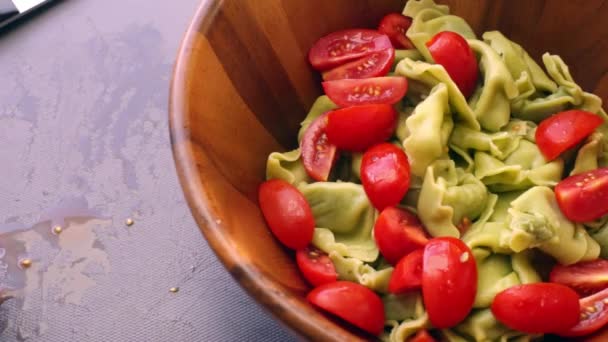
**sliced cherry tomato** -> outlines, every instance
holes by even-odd
[[[589,295],[602,290],[608,287],[608,260],[602,259],[597,259],[595,260],[586,262],[582,262],[572,265],[567,266],[559,265],[554,266],[549,276],[550,282],[559,283],[570,287],[574,289],[580,294],[585,295]]]
[[[563,214],[569,219],[576,222],[589,222],[608,214],[608,168],[600,168],[594,170],[568,177],[559,182],[555,188],[556,199]]]
[[[577,314],[576,324],[569,329],[564,327],[557,335],[564,336],[584,336],[595,332],[608,324],[608,289],[605,289],[590,296],[580,299]]]
[[[414,48],[414,45],[406,35],[406,33],[412,23],[412,18],[403,15],[399,13],[390,13],[383,18],[380,23],[378,29],[379,32],[385,34],[389,37],[391,42],[396,49],[410,49]]]
[[[417,216],[407,210],[391,206],[382,210],[375,223],[374,228],[374,238],[382,256],[390,263],[394,265],[403,257],[411,252],[424,246],[428,241],[425,231]]]
[[[391,276],[388,289],[392,293],[397,294],[406,292],[420,288],[422,283],[423,257],[423,249],[418,249],[403,257],[397,264]]]
[[[336,160],[338,155],[336,148],[327,138],[326,129],[328,121],[328,113],[325,113],[314,120],[307,129],[304,134],[301,143],[302,162],[306,171],[310,177],[318,181],[327,181],[332,167]]]
[[[336,104],[341,107],[346,107],[369,104],[393,104],[399,101],[405,96],[408,87],[407,78],[395,76],[393,77],[382,77],[363,79],[348,79],[329,81],[323,82],[323,87],[328,97]]]
[[[379,105],[365,105],[338,109],[328,113],[326,133],[329,142],[341,149],[352,151],[363,151],[367,148],[373,145],[387,140],[393,133],[395,129],[397,121],[397,111],[390,105],[383,104]]]
[[[407,156],[403,150],[393,144],[387,143],[381,143],[370,148],[363,154],[360,171],[362,184],[367,195],[372,204],[380,211],[389,206],[394,206],[398,204],[408,191],[410,182],[410,168]]]
[[[326,70],[367,55],[371,53],[380,51],[392,47],[390,40],[387,36],[380,33],[378,31],[366,29],[350,29],[331,33],[319,39],[312,47],[309,52],[309,61],[314,68],[318,70]]]
[[[429,334],[427,330],[420,330],[414,337],[408,340],[408,342],[436,342],[436,340]]]
[[[501,292],[496,295],[491,306],[492,313],[500,322],[513,329],[532,334],[541,333],[557,333],[568,329],[576,325],[579,320],[579,309],[578,296],[575,291],[564,285],[552,283],[534,283],[514,286]]]
[[[393,63],[395,55],[394,49],[392,47],[381,51],[374,52],[361,58],[337,67],[323,73],[322,76],[324,81],[327,81],[343,79],[358,79],[385,76],[389,71]]]
[[[383,303],[379,296],[371,290],[359,284],[346,281],[339,281],[322,285],[312,290],[307,296],[307,300],[316,306],[343,319],[352,324],[372,334],[377,335],[382,332],[384,326],[385,316]]]
[[[430,41],[426,43],[430,53],[436,63],[442,65],[465,97],[469,97],[474,92],[478,77],[478,65],[476,57],[466,40],[457,33],[449,31],[444,31],[435,35]]]
[[[312,246],[310,246],[305,249],[299,250],[296,253],[296,261],[299,268],[305,279],[314,286],[318,286],[323,284],[337,281],[338,276],[334,264],[327,254]]]
[[[477,290],[477,269],[475,261],[470,249],[461,240],[450,237],[432,238],[424,248],[422,272],[422,286],[423,302],[433,326],[440,329],[453,327],[466,318],[472,308]]]
[[[537,145],[547,160],[552,160],[558,157],[562,153],[581,142],[603,123],[603,119],[599,116],[592,113],[580,110],[571,110],[558,113],[540,122],[535,134]]]
[[[273,179],[260,184],[258,195],[260,206],[264,217],[271,230],[278,240],[286,246],[293,249],[301,249],[306,247],[312,240],[315,223],[311,208],[305,198],[299,190],[285,181],[278,179]]]

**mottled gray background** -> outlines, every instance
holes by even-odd
[[[168,89],[174,60],[181,39],[199,0],[66,0],[44,10],[36,16],[0,34],[0,244],[0,284],[13,289],[15,297],[0,306],[0,341],[290,341],[294,337],[274,321],[242,291],[223,269],[197,229],[179,187],[170,149],[167,122]],[[33,266],[26,270],[19,269],[17,259],[26,257],[33,258]],[[59,236],[50,233],[53,224],[61,224],[65,229]],[[136,223],[128,228],[124,222],[131,216]],[[170,287],[179,287],[179,293],[170,293]]]

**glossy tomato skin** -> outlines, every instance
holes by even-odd
[[[397,264],[391,276],[388,289],[390,293],[398,294],[403,293],[420,288],[422,283],[423,249],[418,249],[404,256]]]
[[[575,325],[568,329],[564,328],[559,331],[557,335],[570,337],[590,335],[608,324],[608,289],[606,289],[587,297],[580,299],[577,314],[577,319]]]
[[[332,167],[337,159],[338,153],[335,145],[329,142],[326,132],[328,121],[328,113],[325,113],[314,120],[307,129],[302,137],[301,146],[302,161],[305,169],[310,177],[318,181],[327,181]]]
[[[286,246],[292,249],[301,249],[306,247],[312,240],[315,223],[311,208],[305,198],[299,190],[292,185],[280,179],[274,179],[264,182],[260,185],[258,193],[259,204],[265,219],[271,230],[277,239]]]
[[[550,283],[533,283],[513,286],[497,294],[494,299],[491,308],[493,314],[500,322],[513,329],[532,334],[541,333],[556,333],[574,326],[579,320],[579,306],[577,293],[568,287],[560,284]]]
[[[330,143],[343,150],[354,151],[363,151],[373,145],[387,140],[393,133],[395,129],[397,121],[397,112],[391,105],[381,104],[379,105],[366,105],[350,107],[334,110],[328,114],[326,133]]]
[[[306,280],[312,285],[316,286],[337,281],[338,277],[334,264],[327,254],[312,246],[296,251],[296,260],[298,267]]]
[[[378,29],[379,32],[385,34],[389,37],[391,42],[396,49],[410,49],[414,48],[414,45],[406,35],[406,33],[412,23],[412,18],[403,15],[399,13],[390,13],[383,18],[380,23]]]
[[[381,77],[362,79],[348,79],[329,81],[323,82],[323,87],[328,97],[336,104],[340,107],[347,107],[359,105],[380,104],[393,104],[398,102],[405,96],[408,86],[406,77],[393,76],[391,77]]]
[[[440,329],[453,327],[466,318],[472,308],[477,290],[477,280],[478,276],[475,261],[470,249],[461,240],[450,237],[433,238],[424,246],[422,273],[422,291],[424,304],[433,326]]]
[[[360,171],[362,184],[367,195],[372,204],[380,211],[389,206],[394,206],[398,204],[408,191],[410,183],[410,168],[407,156],[403,150],[393,144],[387,143],[382,143],[369,148],[363,155]]]
[[[382,210],[375,223],[374,228],[374,238],[382,256],[390,263],[394,265],[403,257],[417,249],[424,247],[428,241],[428,239],[423,226],[416,215],[407,210],[392,206],[390,206]]]
[[[307,300],[314,305],[345,320],[350,323],[372,334],[377,335],[381,333],[383,329],[385,318],[384,307],[382,301],[378,295],[366,287],[356,283],[345,281],[336,281],[338,282],[329,283],[322,285],[312,290],[307,296]]]
[[[359,79],[384,76],[388,73],[394,61],[395,55],[393,47],[375,52],[327,71],[322,74],[323,81],[328,81],[344,79]]]
[[[555,188],[555,193],[558,204],[563,214],[569,219],[576,222],[589,222],[608,214],[608,168],[600,168],[594,170],[571,176],[566,178],[559,182]]]
[[[536,142],[539,148],[547,160],[552,160],[556,158],[565,151],[573,147],[582,141],[603,123],[603,119],[599,116],[592,113],[580,110],[571,110],[558,113],[540,122],[535,134]]]
[[[426,43],[430,53],[436,63],[442,65],[465,97],[471,96],[476,86],[479,73],[477,60],[475,55],[465,39],[457,33],[448,31],[444,31],[435,35],[430,41]]]
[[[415,336],[407,341],[408,342],[436,342],[436,340],[429,334],[427,330],[420,330]]]
[[[550,282],[563,284],[572,288],[582,295],[589,295],[602,290],[608,287],[608,260],[602,259],[598,259],[591,261],[582,262],[572,265],[566,266],[557,264],[551,271],[549,278]]]
[[[380,33],[378,31],[366,29],[349,29],[331,33],[319,39],[311,48],[308,55],[310,64],[316,69],[321,71],[329,69],[345,63],[365,56],[371,53],[380,51],[392,47],[390,40],[387,36]]]

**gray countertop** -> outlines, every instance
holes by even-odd
[[[13,297],[0,306],[0,341],[287,341],[295,339],[246,295],[223,268],[207,245],[192,218],[179,186],[170,149],[167,116],[168,88],[178,46],[199,0],[65,0],[0,33],[0,158],[0,286],[11,288]],[[31,268],[19,268],[19,261],[31,258]],[[51,233],[57,224],[64,228],[60,234]],[[135,221],[130,227],[124,222],[128,217]]]

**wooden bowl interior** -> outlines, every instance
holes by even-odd
[[[341,325],[314,310],[303,299],[308,288],[294,266],[292,253],[280,246],[267,229],[257,205],[257,186],[264,180],[266,157],[271,152],[295,147],[297,128],[313,101],[321,93],[319,76],[307,64],[307,50],[320,36],[339,29],[358,27],[375,27],[383,14],[402,10],[405,1],[385,0],[204,0],[183,42],[176,66],[171,94],[170,117],[173,148],[181,182],[194,216],[210,244],[231,273],[254,297],[296,332],[314,340],[355,340],[368,337],[351,327]],[[576,80],[588,91],[594,91],[605,99],[608,94],[606,75],[608,64],[608,28],[602,20],[608,15],[606,1],[592,0],[582,1],[560,0],[545,1],[513,0],[473,0],[438,1],[449,4],[453,13],[465,17],[477,33],[497,28],[522,45],[537,59],[546,51],[560,54],[570,66]]]

